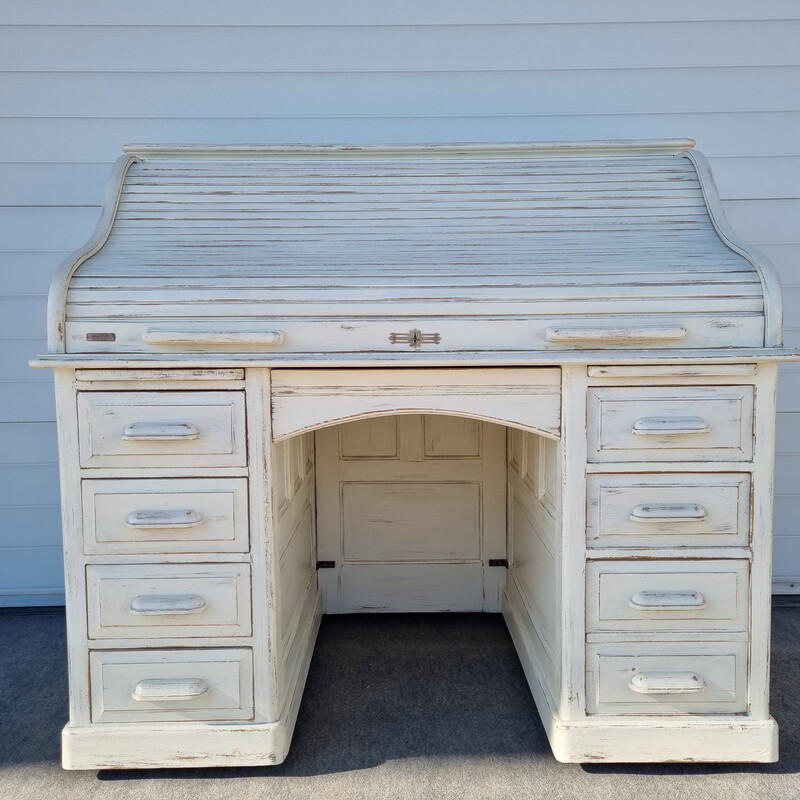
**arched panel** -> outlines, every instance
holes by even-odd
[[[552,438],[560,438],[561,388],[560,370],[556,368],[487,368],[483,369],[365,369],[361,370],[291,369],[273,369],[271,393],[273,426],[273,439],[278,440],[317,428],[367,417],[401,413],[434,413],[464,416],[523,429]]]

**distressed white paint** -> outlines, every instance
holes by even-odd
[[[317,559],[335,564],[319,571],[325,613],[468,611],[500,611],[500,591],[505,581],[504,567],[488,565],[490,560],[506,558],[505,432],[502,427],[467,418],[430,414],[406,414],[398,416],[384,416],[323,428],[316,432],[318,520]]]
[[[563,434],[559,439],[533,434],[540,408],[535,402],[507,437],[486,436],[497,427],[456,416],[384,414],[318,431],[316,466],[311,433],[285,437],[271,446],[269,375],[260,368],[245,371],[252,545],[249,555],[228,553],[228,563],[197,564],[177,554],[83,554],[79,493],[66,489],[65,518],[73,528],[66,567],[75,593],[69,619],[80,620],[86,603],[90,629],[71,623],[72,662],[92,668],[91,695],[81,670],[72,669],[73,715],[65,734],[65,764],[74,768],[115,765],[176,765],[188,747],[205,764],[231,764],[229,750],[251,735],[241,726],[223,738],[197,723],[247,721],[271,748],[266,763],[285,757],[320,614],[313,561],[332,559],[373,571],[364,581],[337,574],[326,593],[329,610],[418,608],[421,589],[447,608],[477,587],[479,596],[491,597],[489,576],[506,572],[487,563],[503,552],[488,550],[486,535],[507,529],[510,566],[503,607],[558,759],[653,760],[681,757],[703,760],[774,759],[774,730],[767,713],[769,464],[774,370],[763,363],[749,370],[712,364],[707,376],[696,366],[687,375],[645,365],[618,378],[612,366],[566,367],[562,370]],[[690,398],[745,397],[756,446],[737,449],[736,459],[710,445],[704,460],[695,450],[659,463],[659,478],[647,477],[654,456],[649,450],[634,461],[592,461],[590,443],[598,438],[570,420],[586,418],[598,397],[629,398],[648,413],[664,410],[663,396],[679,388]],[[690,508],[706,505],[715,512],[702,548],[680,539],[680,559],[661,528],[647,561],[634,541],[608,541],[596,550],[585,550],[585,524],[562,501],[604,482],[612,489],[698,492]],[[120,391],[154,383],[147,370],[132,370],[129,387],[120,372],[77,383],[64,367],[58,371],[62,403],[72,416],[62,424],[65,486],[80,476],[68,445],[90,418],[75,413],[76,387],[102,400],[113,391],[147,405],[163,391]],[[144,469],[124,460],[112,468],[82,468],[91,498],[98,483],[129,485]],[[634,756],[628,743],[637,727],[630,716],[657,721],[662,743]],[[173,478],[173,492],[198,480],[232,482],[210,453],[208,465],[194,464],[204,477]],[[480,510],[446,491],[471,482],[483,483]],[[497,489],[499,458],[508,450],[508,522]],[[160,737],[157,722],[180,719],[184,730],[179,747]],[[126,725],[161,743],[140,760]],[[742,496],[752,484],[753,528],[741,536]],[[202,371],[184,409],[190,415],[211,382]],[[686,752],[679,743],[704,724],[705,744]],[[612,445],[626,443],[630,434],[610,426],[600,438]],[[365,370],[363,389],[387,385],[381,370]],[[528,377],[552,388],[552,370],[529,369]],[[670,500],[643,494],[638,506],[671,508]],[[351,418],[364,413],[360,395],[350,389]],[[347,491],[380,484],[348,507]],[[604,530],[617,531],[619,512],[600,516]],[[681,526],[681,514],[670,517],[638,525]],[[408,386],[426,386],[420,370],[407,370]],[[190,374],[173,373],[163,382],[191,386]],[[409,487],[438,503],[410,502]],[[107,729],[111,736],[100,746],[91,725]],[[246,687],[252,657],[255,695]],[[717,528],[733,530],[733,541],[721,540]],[[663,726],[663,715],[685,720],[679,725]],[[430,521],[434,528],[420,538],[415,530]],[[256,756],[243,752],[237,763],[255,763]],[[457,581],[444,573],[462,563]],[[321,526],[315,546],[314,507]],[[251,620],[246,599],[252,591],[254,610]],[[727,713],[736,725],[718,726]],[[276,400],[285,383],[273,383]]]
[[[50,343],[57,377],[71,669],[71,717],[64,734],[66,767],[177,765],[189,754],[203,764],[258,763],[249,750],[231,761],[230,751],[254,736],[268,748],[265,764],[285,758],[322,611],[496,610],[501,604],[557,759],[567,760],[772,760],[777,756],[775,726],[768,713],[770,543],[776,368],[781,338],[780,298],[770,266],[733,239],[723,224],[711,181],[698,159],[684,160],[685,141],[416,148],[137,148],[140,158],[155,169],[153,188],[176,163],[200,212],[168,220],[170,205],[129,214],[123,200],[92,242],[56,276],[51,294]],[[321,195],[346,174],[355,196],[377,175],[388,197],[420,194],[420,179],[460,193],[459,181],[478,188],[461,224],[431,224],[439,238],[467,251],[462,234],[508,234],[509,262],[527,252],[531,273],[516,269],[514,289],[547,295],[538,311],[543,337],[527,339],[511,284],[482,294],[506,267],[495,252],[448,301],[443,282],[469,276],[466,262],[443,257],[441,276],[430,274],[427,252],[400,271],[384,241],[390,231],[422,242],[432,214],[393,203],[326,207]],[[671,216],[704,232],[693,242],[716,286],[731,286],[709,323],[703,287],[691,303],[665,242],[650,253],[660,271],[626,297],[607,256],[617,254],[619,275],[635,274],[624,247],[665,232],[650,224]],[[688,219],[684,200],[671,207],[659,193],[626,199],[638,221],[616,213],[600,172],[592,173],[605,213],[585,215],[587,166],[598,162],[624,186],[672,168],[663,159],[700,165],[694,196],[703,212]],[[576,193],[563,209],[536,200],[532,224],[561,238],[561,259],[574,244],[577,273],[539,267],[512,201],[488,216],[487,196],[533,177]],[[267,209],[250,219],[244,211],[253,192],[276,203],[322,203],[294,234],[284,218],[279,228],[293,240],[297,283],[288,288],[276,262],[245,263]],[[302,246],[317,237],[313,223],[331,233],[329,267],[339,273],[333,242],[355,240],[346,258],[369,254],[373,264],[341,271],[338,301]],[[353,332],[345,362],[324,347],[308,357],[282,321],[288,314],[313,331],[322,322]],[[147,276],[140,304],[115,295],[157,249],[189,225],[184,249]],[[559,310],[575,286],[589,287],[592,270],[578,232],[595,236],[598,304]],[[230,195],[230,209],[205,208],[232,164],[248,188]],[[608,311],[622,297],[653,300],[621,323]],[[68,332],[79,304],[86,323],[111,326],[82,339]],[[234,526],[230,536],[175,537],[205,524]],[[702,350],[690,331],[703,314],[713,336]],[[646,717],[650,724],[646,749],[636,752],[630,742]],[[173,321],[148,340],[133,336],[154,319]],[[383,347],[376,347],[359,314],[384,327]],[[170,743],[158,724],[181,721],[183,735]],[[211,262],[203,244],[221,234],[225,246]],[[185,293],[191,330],[173,319]],[[686,751],[684,736],[702,729],[706,737]],[[242,531],[242,492],[247,484],[248,530]],[[756,327],[727,325],[744,314],[757,321]],[[117,247],[133,228],[138,247]],[[206,721],[239,727],[211,734]],[[88,274],[99,283],[81,297]],[[445,321],[454,340],[442,347]],[[111,735],[100,745],[97,725]]]
[[[118,190],[110,192],[107,213],[91,243],[64,267],[51,289],[49,335],[50,352],[75,352],[273,349],[279,352],[392,351],[409,345],[436,350],[527,350],[575,346],[649,347],[780,344],[782,308],[771,264],[735,243],[726,226],[706,163],[691,152],[692,141],[472,146],[321,148],[176,148],[133,146],[117,166]],[[264,303],[270,306],[271,328],[252,322],[262,317]]]

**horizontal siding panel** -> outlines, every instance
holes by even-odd
[[[40,337],[46,329],[43,318],[46,314],[46,295],[24,296],[0,295],[0,318],[2,322],[0,329],[0,339],[16,339],[27,340]]]
[[[779,412],[786,412],[797,411],[798,403],[798,398],[800,398],[800,364],[796,363],[782,364],[779,371],[778,394],[778,408]]]
[[[0,561],[4,556],[4,551],[8,548],[51,548],[57,546],[61,527],[61,513],[59,504],[39,505],[29,506],[8,506],[0,509],[0,525],[3,531],[3,543],[0,547]]]
[[[0,423],[22,423],[47,421],[55,419],[55,403],[52,385],[38,378],[28,381],[7,381],[0,383]],[[45,350],[37,349],[35,354],[41,354]]]
[[[726,215],[733,229],[744,240],[759,247],[766,243],[800,243],[800,227],[797,222],[800,218],[800,199],[773,199],[771,200],[727,200],[723,204]]]
[[[793,535],[781,536],[776,536],[773,545],[773,559],[774,563],[773,576],[773,581],[778,583],[776,593],[783,593],[800,594],[800,532],[792,525]],[[791,520],[791,515],[796,520],[800,514],[800,503],[776,508],[776,518]]]
[[[20,458],[24,456],[25,464],[44,464],[50,466],[57,462],[58,458],[55,422],[41,422],[32,424],[10,423],[0,424],[0,467],[13,466],[20,462]]]
[[[794,19],[798,14],[795,0],[730,0],[699,3],[694,0],[673,0],[668,5],[652,0],[615,0],[603,3],[588,3],[583,0],[547,0],[533,4],[528,0],[508,0],[502,3],[487,3],[483,0],[461,0],[457,3],[432,3],[428,0],[406,0],[402,3],[376,3],[372,0],[338,0],[333,15],[328,0],[307,0],[301,3],[271,3],[221,4],[216,0],[138,0],[136,4],[98,3],[94,0],[71,0],[66,4],[57,0],[33,3],[28,0],[5,0],[3,14],[7,23],[32,24],[167,24],[184,25],[189,18],[197,25],[407,25],[410,19],[419,24],[445,24],[455,22],[470,24],[572,23],[591,22],[698,20],[729,20]]]
[[[797,199],[800,195],[800,155],[730,158],[720,157],[711,159],[711,164],[720,195],[723,200]]]
[[[800,85],[800,67],[726,68],[708,70],[680,69],[527,72],[311,73],[226,74],[222,73],[6,73],[0,87],[0,108],[8,116],[31,116],[101,118],[123,113],[129,116],[200,116],[208,112],[211,96],[215,115],[349,115],[461,115],[473,113],[476,108],[489,115],[530,112],[568,114],[668,113],[753,111],[793,111],[797,107],[796,95],[785,88]]]
[[[0,466],[0,506],[15,506],[54,505],[60,503],[58,472],[58,464],[30,464],[20,463],[15,465]]]
[[[759,248],[775,265],[778,269],[781,277],[781,281],[784,288],[791,286],[800,286],[800,270],[798,266],[800,262],[800,241],[793,243],[782,244],[778,243],[760,243]]]
[[[0,589],[0,607],[13,608],[47,607],[56,606],[63,606],[65,602],[65,598],[64,591],[53,588],[41,589],[37,594],[31,590],[27,589],[23,591],[5,592]]]
[[[643,24],[503,25],[292,26],[204,27],[109,26],[95,27],[19,26],[0,29],[0,71],[51,70],[59,71],[236,72],[419,71],[530,70],[634,68],[717,67],[721,65],[768,66],[797,64],[800,21],[765,20],[757,22],[663,22]],[[43,63],[40,47],[43,40],[47,43],[47,61]],[[739,51],[743,39],[750,47]]]
[[[46,338],[43,331],[41,335],[30,339],[0,338],[0,363],[3,367],[0,377],[0,386],[9,382],[16,383],[22,381],[27,381],[52,384],[52,377],[48,370],[31,368],[28,363],[30,359],[46,351]],[[7,333],[0,325],[0,333]]]
[[[336,143],[402,143],[468,141],[504,141],[662,138],[666,135],[692,137],[706,156],[772,155],[797,154],[800,111],[772,113],[610,114],[541,114],[534,108],[503,115],[481,113],[476,105],[465,115],[421,115],[413,116],[365,114],[348,117],[338,112],[330,116],[316,115],[313,108],[306,109],[304,115],[282,117],[278,115],[217,116],[208,104],[193,116],[179,118],[174,114],[159,118],[132,115],[120,95],[113,119],[50,118],[0,117],[0,138],[4,143],[2,157],[7,161],[91,162],[104,161],[110,165],[121,154],[123,145],[131,142],[182,143]]]
[[[62,552],[59,546],[31,548],[3,548],[0,552],[0,605],[8,606],[33,604],[31,599],[39,597],[41,601],[34,604],[48,605],[58,601],[59,595],[63,595],[63,577]]]
[[[23,206],[92,206],[102,202],[111,171],[111,163],[4,163],[0,162],[0,206],[18,205]],[[68,154],[64,152],[65,162]]]
[[[0,239],[7,250],[37,250],[47,245],[59,250],[74,250],[86,243],[94,230],[100,217],[100,206],[28,207],[0,207]]]
[[[35,250],[0,251],[0,276],[3,281],[4,293],[8,295],[37,295],[45,299],[52,278],[60,265],[73,251],[67,249],[41,251]],[[47,241],[47,236],[41,235],[38,244],[59,245],[57,241]]]
[[[794,496],[783,495],[776,497],[775,505],[774,530],[776,558],[775,569],[779,571],[781,563],[777,556],[780,549],[786,546],[786,539],[796,539],[800,547],[800,526],[798,522],[800,518],[800,495]],[[800,576],[800,560],[795,560],[788,573]]]

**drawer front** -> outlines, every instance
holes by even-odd
[[[231,721],[252,719],[254,714],[252,653],[247,648],[141,651],[97,651],[90,653],[91,699],[91,720],[96,723],[129,722]]]
[[[139,352],[162,353],[191,352],[313,353],[381,352],[402,353],[418,348],[425,352],[544,350],[649,349],[763,346],[765,320],[760,312],[749,314],[685,313],[685,304],[660,314],[648,314],[644,326],[641,314],[628,313],[635,302],[624,298],[610,306],[591,299],[583,307],[598,323],[576,325],[574,320],[577,308],[575,300],[550,306],[533,317],[537,304],[522,296],[493,306],[502,314],[486,318],[487,291],[473,301],[453,302],[452,289],[445,289],[437,302],[392,301],[390,312],[398,316],[373,318],[375,307],[385,312],[390,307],[378,299],[368,314],[360,314],[349,301],[323,299],[315,306],[306,293],[299,304],[281,304],[285,317],[263,318],[263,309],[276,310],[267,298],[251,305],[258,317],[240,317],[242,303],[229,307],[232,316],[221,316],[220,301],[215,302],[212,316],[198,304],[194,307],[197,317],[180,322],[153,317],[133,321],[116,319],[70,320],[66,326],[67,352]],[[157,307],[140,309],[141,314],[167,315],[171,312],[161,296]],[[433,316],[445,307],[450,309],[450,316]],[[425,337],[420,341],[412,336],[416,328]],[[101,335],[114,335],[113,345]],[[558,305],[566,314],[559,318]]]
[[[149,467],[246,466],[246,450],[244,396],[242,392],[79,392],[78,399],[80,462],[82,467]]]
[[[725,714],[747,711],[747,642],[736,643],[638,644],[598,645],[589,647],[587,657],[587,713],[592,714],[634,715]]]
[[[124,638],[153,638],[243,636],[250,634],[250,567],[244,564],[170,564],[166,565],[89,565],[86,569],[89,637],[93,639]]]
[[[653,547],[746,546],[750,538],[750,475],[741,473],[699,474],[671,473],[667,474],[597,474],[588,476],[587,541],[589,547]]]
[[[114,479],[86,480],[82,482],[84,545],[86,554],[123,554],[248,552],[248,517],[247,480],[243,478],[199,479]]]
[[[745,560],[721,560],[717,561],[613,561],[591,562],[587,563],[587,625],[590,631],[735,631],[746,631],[748,626],[749,562]]]
[[[751,461],[752,457],[754,386],[723,386],[705,387],[685,386],[681,387],[590,387],[588,399],[588,457],[590,462],[629,461]]]

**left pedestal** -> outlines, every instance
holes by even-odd
[[[322,610],[312,562],[313,531],[294,522],[292,509],[274,508],[286,492],[273,484],[273,461],[284,457],[270,443],[268,370],[166,370],[56,370],[70,665],[70,722],[63,733],[63,764],[70,769],[270,764],[282,762],[287,752]],[[304,455],[301,485],[313,484],[313,460]],[[294,560],[289,568],[281,555],[291,541]],[[291,607],[281,605],[288,584],[294,586]]]

